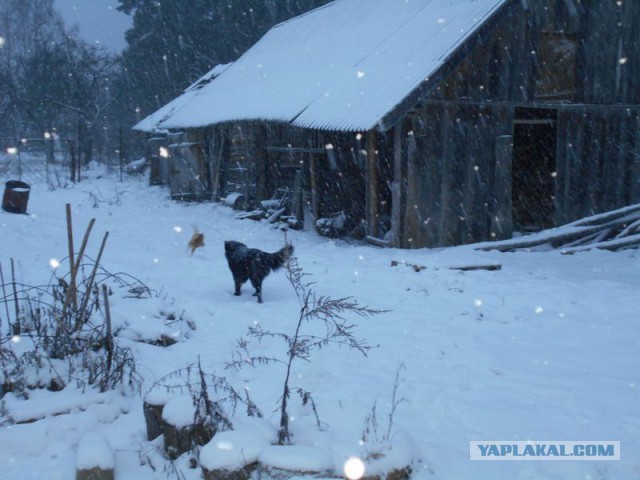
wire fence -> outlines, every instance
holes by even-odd
[[[72,159],[69,150],[64,146],[65,142],[60,140],[32,139],[22,139],[16,142],[14,139],[0,138],[0,185],[12,180],[17,180],[32,184],[46,184],[53,188],[62,187],[73,181]]]

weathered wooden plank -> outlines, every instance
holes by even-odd
[[[635,203],[640,202],[640,115],[636,114],[629,124],[632,132],[632,136],[630,142],[629,173],[629,199],[631,203]]]
[[[311,202],[311,213],[314,225],[316,221],[320,218],[320,205],[318,187],[318,175],[316,162],[315,155],[311,154],[308,154],[309,168],[309,178]]]
[[[414,176],[417,183],[414,196],[412,200],[407,199],[406,211],[407,217],[411,219],[413,227],[411,234],[412,244],[416,246],[437,246],[439,239],[439,226],[442,180],[442,140],[441,135],[442,109],[438,106],[422,109],[412,120],[412,128],[414,134],[410,140],[410,145],[416,149],[414,153],[415,161],[413,172],[409,177]]]
[[[603,180],[604,184],[604,194],[603,203],[600,207],[601,210],[610,210],[624,206],[626,194],[625,188],[626,174],[626,159],[628,147],[628,132],[626,126],[626,120],[621,114],[610,114],[607,126],[607,130],[604,149],[605,173]]]
[[[367,164],[366,184],[367,196],[366,202],[367,204],[367,218],[368,232],[370,236],[377,237],[379,228],[378,189],[378,171],[377,134],[374,128],[367,132],[366,148],[367,154],[366,160]]]
[[[478,198],[480,197],[481,183],[479,179],[479,175],[480,168],[477,155],[480,150],[480,142],[477,133],[477,116],[469,113],[466,115],[464,121],[468,123],[468,127],[464,133],[464,137],[460,143],[464,144],[466,148],[462,157],[460,157],[460,161],[464,161],[464,178],[462,186],[462,195],[463,223],[461,235],[463,243],[473,242],[475,238],[479,237],[480,231],[479,222],[481,222],[479,204]]]
[[[513,139],[511,135],[501,135],[496,138],[495,149],[495,168],[494,191],[491,228],[493,237],[497,240],[512,238],[513,229],[512,177]]]
[[[455,140],[453,131],[455,127],[455,109],[448,107],[443,110],[443,116],[441,122],[441,143],[442,147],[441,160],[441,173],[440,206],[437,245],[442,246],[453,245],[453,240],[451,234],[454,229],[457,222],[456,214],[456,210],[452,203],[452,188],[454,172],[455,152]]]
[[[603,147],[605,139],[606,123],[607,115],[601,116],[589,115],[588,122],[590,129],[590,133],[588,137],[588,147],[583,154],[585,157],[586,167],[583,171],[584,175],[581,177],[582,187],[588,192],[584,200],[582,216],[593,215],[601,211],[599,206],[602,204],[603,192],[603,167],[605,163]]]
[[[405,179],[406,168],[404,164],[403,149],[402,124],[398,123],[394,128],[393,135],[394,159],[394,169],[392,187],[392,203],[391,226],[391,242],[394,247],[401,247],[403,229],[402,226],[403,195],[404,191],[403,186]]]
[[[584,129],[585,127],[584,116],[581,111],[571,115],[569,119],[570,125],[568,129],[567,146],[567,167],[565,183],[565,208],[564,223],[580,218],[582,211],[581,207],[585,190],[581,184],[583,161],[584,142],[585,134]]]
[[[421,236],[421,229],[417,207],[419,203],[419,198],[418,151],[414,132],[410,131],[406,137],[407,153],[407,172],[406,195],[406,206],[404,218],[405,226],[405,237],[402,244],[410,249],[413,245],[414,240]]]
[[[567,119],[568,115],[564,112],[557,112],[556,133],[556,151],[555,155],[556,161],[556,165],[554,183],[554,224],[559,225],[565,222],[564,212],[565,204],[565,193],[567,177],[567,166],[568,162],[567,155],[567,133],[568,123]]]

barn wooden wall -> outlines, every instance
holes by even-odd
[[[449,71],[397,130],[402,132],[402,154],[398,156],[397,170],[404,180],[396,182],[395,202],[403,205],[396,232],[396,245],[406,247],[453,245],[505,237],[511,234],[507,210],[510,206],[505,190],[511,188],[510,162],[505,159],[514,127],[514,115],[517,107],[540,108],[556,112],[555,224],[561,224],[588,215],[640,201],[640,8],[640,2],[564,1],[533,0],[526,2],[513,2],[504,18],[489,35],[479,36],[455,69]]]
[[[579,108],[560,112],[558,116],[558,133],[556,207],[557,223],[566,223],[595,213],[618,208],[630,204],[640,202],[640,112],[624,109],[609,111],[603,110],[597,111]]]
[[[406,177],[406,206],[402,220],[404,225],[400,243],[402,247],[444,246],[491,239],[496,232],[495,217],[500,206],[495,192],[500,192],[501,172],[496,171],[496,145],[499,137],[511,135],[513,112],[512,108],[444,105],[433,104],[417,112],[408,123],[410,129],[405,138]]]

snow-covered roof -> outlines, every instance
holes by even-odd
[[[356,131],[368,130],[376,126],[380,120],[441,67],[458,47],[508,0],[338,0],[276,26],[221,75],[180,103],[159,125],[163,128],[196,128],[229,121],[246,120],[268,120],[288,122],[295,126],[332,130]]]
[[[232,63],[227,64],[220,64],[216,66],[188,87],[181,95],[146,117],[134,126],[132,129],[145,132],[157,132],[163,130],[158,124],[167,118],[178,108],[183,105],[193,97],[195,93],[209,83],[227,69]]]

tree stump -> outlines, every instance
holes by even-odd
[[[253,463],[244,466],[244,467],[234,470],[220,469],[209,470],[203,467],[203,475],[205,480],[250,480],[252,473],[256,470],[258,463]]]
[[[261,450],[259,456],[259,462],[257,472],[258,478],[269,478],[275,480],[287,480],[296,477],[320,477],[325,478],[334,476],[334,462],[332,457],[329,453],[322,449],[317,447],[296,445],[286,445],[284,446],[272,445]]]
[[[199,458],[205,480],[248,480],[257,467],[257,462],[260,451],[263,447],[269,446],[269,437],[251,432],[226,431],[217,433],[210,442],[201,449]]]
[[[82,436],[79,442],[76,463],[76,480],[114,480],[115,457],[112,449],[107,439],[101,434],[97,432],[91,432]]]
[[[151,441],[164,433],[164,427],[162,418],[162,414],[164,407],[170,398],[170,394],[168,392],[157,389],[148,393],[145,397],[143,404],[143,410],[147,432],[147,439]]]
[[[169,458],[176,459],[182,454],[190,450],[194,444],[200,445],[204,445],[210,441],[215,432],[213,427],[202,422],[197,424],[196,419],[196,410],[191,396],[181,396],[170,400],[165,406],[162,413],[164,442],[164,446],[165,452]]]

